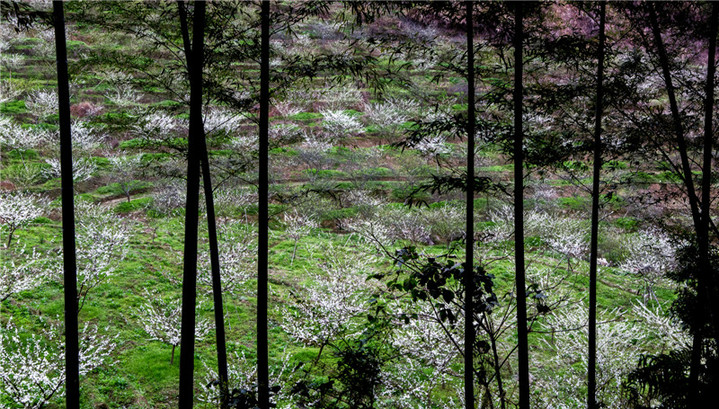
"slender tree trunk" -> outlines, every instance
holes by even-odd
[[[193,408],[194,343],[195,339],[195,313],[196,291],[198,225],[199,201],[199,182],[201,139],[204,135],[202,131],[202,80],[203,58],[193,58],[191,63],[190,80],[191,89],[190,98],[190,119],[188,141],[188,165],[184,257],[180,367],[179,402],[179,409]],[[193,26],[193,47],[195,55],[200,56],[204,55],[205,2],[196,0],[194,9]]]
[[[267,315],[268,305],[268,199],[269,188],[268,167],[269,96],[269,24],[270,4],[269,0],[263,0],[261,4],[261,50],[260,73],[260,101],[259,124],[259,203],[258,222],[259,226],[258,249],[258,284],[257,307],[257,345],[258,401],[260,409],[269,409],[269,386],[268,335]]]
[[[216,335],[216,345],[218,361],[218,372],[220,387],[221,408],[225,408],[228,404],[229,392],[225,329],[224,322],[224,311],[222,295],[220,263],[213,192],[206,139],[203,125],[201,143],[201,165],[203,185],[207,211],[208,234],[210,249],[211,268]],[[180,1],[178,5],[183,41],[186,57],[188,72],[191,72],[192,50],[187,22],[187,16],[184,2]]]
[[[669,58],[662,38],[654,5],[649,2],[648,8],[652,33],[656,45],[670,105],[674,131],[682,166],[682,178],[687,190],[693,220],[695,228],[700,259],[700,267],[697,272],[697,295],[700,307],[695,318],[697,323],[705,323],[707,312],[715,330],[714,338],[719,344],[719,337],[715,331],[719,331],[719,306],[713,299],[714,286],[709,257],[709,218],[712,133],[711,128],[713,105],[714,64],[710,62],[707,69],[707,97],[712,96],[711,100],[705,99],[705,120],[704,163],[702,187],[702,194],[706,201],[701,203],[701,211],[699,199],[696,194],[683,128],[669,66]],[[696,324],[694,329],[689,381],[689,403],[693,408],[703,405],[699,384],[699,378],[701,370],[701,354],[704,334],[700,331],[703,324]],[[715,60],[717,25],[716,4],[712,4],[711,25],[709,59]]]
[[[63,246],[65,337],[65,350],[66,404],[67,409],[79,409],[79,348],[78,325],[77,275],[75,232],[73,189],[73,171],[70,104],[69,91],[69,80],[65,31],[64,10],[62,1],[53,1],[53,17],[55,30],[58,83],[59,116],[60,130],[62,217],[63,235]]]
[[[597,304],[597,269],[598,247],[599,202],[600,190],[600,176],[602,164],[601,126],[603,111],[603,97],[604,91],[603,86],[604,68],[606,3],[602,1],[600,5],[599,38],[597,77],[597,90],[595,106],[594,145],[593,186],[591,223],[590,256],[589,303],[588,352],[588,386],[587,405],[588,409],[597,409],[596,394],[596,343],[597,333],[596,326]]]
[[[175,354],[176,345],[172,345],[171,359],[170,366],[172,366],[174,362],[174,358]]]
[[[711,193],[713,139],[714,101],[715,76],[716,72],[716,57],[719,11],[719,5],[713,1],[710,22],[708,49],[707,74],[705,86],[705,100],[704,105],[705,113],[702,176],[702,198],[701,202],[702,226],[702,243],[700,243],[700,256],[704,264],[699,268],[704,271],[704,283],[709,293],[707,300],[709,307],[709,312],[713,326],[715,343],[719,346],[719,306],[715,299],[719,294],[719,290],[710,257]],[[716,395],[719,385],[715,384],[712,389]]]
[[[474,321],[474,277],[473,260],[474,238],[474,185],[475,117],[474,39],[473,20],[473,1],[466,1],[466,14],[467,66],[468,99],[467,136],[467,170],[466,181],[467,185],[466,198],[466,244],[464,284],[465,288],[465,321],[464,366],[465,408],[470,409],[474,408],[475,401],[474,394],[474,346],[475,342]]]
[[[514,63],[514,139],[514,195],[515,217],[515,252],[517,303],[518,349],[519,409],[529,409],[529,368],[526,290],[523,213],[524,209],[523,196],[523,122],[522,118],[523,82],[523,5],[520,1],[515,4]]]
[[[714,96],[715,86],[717,37],[719,29],[719,5],[713,1],[710,25],[708,55],[707,77],[705,88],[705,109],[703,167],[702,184],[702,219],[707,242],[706,259],[709,260],[709,235],[711,223],[711,178],[713,143]],[[712,270],[708,269],[711,290],[715,292],[714,296],[719,295],[716,293],[717,289],[716,277],[712,274]],[[714,319],[719,318],[719,307],[716,302],[711,304],[715,307],[714,314]],[[719,321],[715,321],[715,338],[719,338]]]

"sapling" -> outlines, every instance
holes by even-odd
[[[113,179],[115,178],[127,200],[129,203],[131,200],[131,191],[138,187],[139,183],[133,179],[137,172],[142,162],[142,155],[130,156],[123,152],[121,152],[119,156],[110,157],[109,160],[111,166]]]
[[[318,223],[310,216],[300,214],[296,209],[291,213],[287,213],[284,215],[284,219],[286,226],[285,234],[291,239],[293,240],[293,250],[290,264],[292,265],[294,261],[299,240],[307,236],[311,233],[312,229],[316,229],[318,227]]]
[[[178,300],[172,301],[165,301],[156,294],[150,294],[146,289],[145,293],[147,301],[141,307],[139,311],[142,317],[142,323],[143,327],[150,337],[149,340],[156,340],[172,346],[170,365],[174,363],[175,348],[180,345],[181,337],[181,324],[182,308],[181,304]],[[197,341],[201,340],[207,336],[212,328],[212,324],[208,320],[201,319],[196,322],[195,327],[195,336]]]
[[[19,192],[0,192],[0,223],[2,226],[2,230],[8,230],[8,239],[4,246],[7,248],[11,245],[14,233],[18,229],[26,226],[31,222],[44,214],[44,208],[47,203],[46,199],[38,195]]]

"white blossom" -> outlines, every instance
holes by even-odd
[[[80,158],[73,158],[73,181],[76,183],[85,181],[91,178],[97,169],[97,165],[89,158],[82,157]],[[50,158],[44,161],[50,166],[45,171],[45,175],[50,178],[56,178],[61,177],[61,163],[60,159]]]
[[[229,135],[237,134],[245,116],[246,115],[234,113],[223,109],[214,108],[206,111],[203,116],[204,128],[207,135],[211,135],[212,133],[221,131]]]
[[[311,216],[300,214],[296,209],[292,212],[284,213],[284,221],[286,225],[285,234],[294,241],[293,250],[290,264],[292,264],[295,258],[297,246],[300,239],[310,234],[311,230],[319,227],[318,223]]]
[[[333,137],[340,138],[346,135],[351,134],[362,133],[364,128],[358,120],[352,115],[348,114],[344,111],[340,110],[323,110],[321,113],[323,117],[322,127]]]
[[[165,301],[156,294],[152,294],[145,290],[146,301],[140,308],[141,321],[144,329],[148,334],[151,340],[156,340],[172,346],[172,352],[170,364],[173,365],[175,348],[181,343],[182,306],[180,301]],[[198,342],[205,338],[213,327],[211,323],[204,319],[196,320],[195,327],[195,337]]]
[[[4,117],[0,117],[0,143],[7,148],[12,149],[26,150],[37,147],[47,142],[51,137],[48,132],[29,127],[24,127],[8,118]]]
[[[581,391],[586,389],[587,353],[587,332],[588,309],[582,301],[578,305],[553,312],[543,325],[552,335],[551,339],[544,341],[551,352],[551,358],[533,372],[537,393],[533,397],[541,407],[566,408],[581,408],[586,406],[586,397]],[[633,369],[633,365],[627,364],[636,362],[650,340],[642,327],[628,320],[620,310],[615,310],[607,312],[600,311],[597,318],[597,347],[596,354],[597,398],[601,405],[607,407],[621,407],[621,387],[624,377]]]
[[[243,350],[242,354],[235,351],[229,356],[228,363],[228,390],[234,389],[252,391],[256,389],[257,383],[257,364],[247,360]],[[282,386],[281,390],[277,394],[273,394],[270,399],[272,404],[276,404],[280,401],[287,400],[290,396],[287,390],[287,383],[283,380],[288,372],[290,355],[285,351],[280,365],[271,365],[269,369],[269,384],[271,387],[277,385]],[[202,402],[210,403],[219,405],[220,392],[219,389],[219,376],[215,368],[208,366],[204,361],[203,363],[206,372],[205,379],[200,386],[201,390],[197,398]]]
[[[27,338],[10,320],[0,331],[0,397],[26,409],[40,409],[52,400],[63,396],[65,380],[65,353],[62,347],[62,328],[51,322],[43,321],[44,327],[39,334],[31,334]],[[114,349],[117,336],[110,337],[99,334],[97,327],[86,324],[79,333],[79,372],[81,376],[101,365]]]
[[[26,101],[26,107],[32,114],[39,118],[43,118],[58,113],[59,99],[56,91],[49,91],[39,90],[32,93]]]
[[[112,103],[119,106],[130,106],[139,103],[142,98],[142,94],[138,92],[128,83],[120,83],[115,85],[114,89],[106,92],[104,96]]]
[[[30,254],[24,249],[17,251],[17,255],[4,254],[2,263],[0,261],[0,302],[4,301],[14,294],[24,291],[30,290],[38,286],[47,275],[47,270],[45,265],[45,261],[38,252],[34,248]],[[18,256],[22,258],[21,262],[15,263]],[[9,256],[6,260],[4,256]]]
[[[292,309],[283,311],[282,327],[291,337],[308,345],[323,346],[341,333],[352,334],[360,330],[359,324],[352,319],[367,310],[365,298],[368,285],[366,281],[366,270],[374,258],[365,254],[355,255],[347,253],[342,256],[336,248],[330,248],[325,251],[331,258],[317,265],[324,274],[308,273],[308,278],[314,283],[304,288],[300,294],[295,294],[296,300]]]
[[[20,192],[4,192],[0,191],[0,222],[2,226],[2,230],[8,230],[8,239],[5,246],[10,247],[14,232],[18,229],[23,227],[44,214],[47,203],[47,199],[41,196],[34,194],[28,194]]]
[[[232,222],[219,225],[218,239],[220,274],[223,294],[232,293],[240,286],[256,275],[256,261],[254,256],[257,251],[257,244],[250,226],[246,226],[240,222]],[[207,288],[207,294],[212,292],[212,282],[210,255],[208,251],[199,252],[198,263],[198,282]]]

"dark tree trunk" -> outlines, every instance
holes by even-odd
[[[218,373],[220,388],[221,408],[227,407],[228,401],[228,377],[225,328],[224,323],[224,313],[222,293],[219,254],[213,193],[206,139],[203,126],[202,135],[200,139],[201,151],[200,155],[203,183],[207,212],[208,234],[210,249],[211,268],[216,334],[216,345],[218,361]],[[184,2],[180,1],[178,5],[184,47],[188,72],[191,72],[192,50],[189,34],[187,15]]]
[[[707,77],[705,87],[705,112],[702,178],[702,200],[701,204],[703,231],[706,240],[705,259],[709,261],[709,252],[711,217],[710,213],[711,205],[711,178],[713,143],[714,96],[715,86],[717,38],[719,27],[719,5],[713,1],[710,25],[708,54]],[[713,296],[717,296],[717,285],[716,280],[711,269],[707,269],[708,279]],[[714,321],[714,336],[717,340],[719,346],[719,321]],[[715,301],[713,312],[715,320],[719,319],[719,306]]]
[[[467,185],[466,200],[466,252],[464,281],[465,291],[465,324],[464,365],[465,408],[474,409],[474,346],[475,342],[474,321],[474,303],[473,297],[474,291],[473,268],[474,227],[473,223],[474,213],[474,185],[475,117],[475,89],[474,66],[473,1],[466,1],[466,14],[467,66],[468,101],[467,136],[467,170],[466,181]]]
[[[596,394],[596,348],[597,280],[598,236],[599,211],[600,177],[602,162],[601,127],[603,111],[603,97],[604,91],[603,87],[605,44],[605,29],[606,3],[601,1],[600,6],[599,37],[597,77],[597,90],[595,107],[594,142],[593,187],[591,223],[590,256],[589,301],[588,355],[588,386],[587,405],[588,409],[597,409]]]
[[[522,114],[523,94],[523,6],[521,2],[514,3],[515,11],[514,56],[514,137],[514,184],[515,228],[515,250],[517,301],[518,353],[519,409],[529,409],[529,371],[526,290],[523,213],[524,209],[523,196],[523,126]]]
[[[676,143],[678,147],[682,169],[682,179],[687,192],[696,233],[700,260],[700,265],[696,272],[697,292],[700,307],[696,313],[694,329],[689,381],[689,404],[693,407],[699,407],[703,404],[699,384],[704,334],[701,329],[707,318],[713,323],[715,340],[719,343],[717,332],[719,328],[719,303],[714,302],[714,278],[711,272],[711,265],[709,257],[709,219],[712,130],[714,64],[710,62],[707,69],[707,97],[712,96],[711,100],[705,100],[705,122],[704,159],[702,189],[703,203],[698,200],[691,170],[682,122],[677,102],[669,65],[669,58],[662,38],[654,5],[650,3],[647,5],[653,36],[669,100]],[[710,61],[715,59],[717,24],[716,4],[713,4],[710,24],[709,53]]]
[[[719,305],[716,301],[719,291],[717,287],[717,279],[714,274],[710,259],[711,193],[713,138],[713,122],[714,94],[716,67],[716,53],[719,15],[719,5],[713,1],[710,22],[708,49],[707,74],[705,86],[705,99],[704,106],[705,112],[702,174],[702,184],[701,219],[702,223],[700,245],[700,256],[703,262],[699,269],[703,271],[704,285],[708,291],[707,302],[709,306],[708,312],[712,323],[714,337],[716,345],[719,345]],[[718,385],[714,384],[712,388],[716,393]]]
[[[258,283],[257,306],[257,345],[258,401],[260,409],[269,409],[269,386],[268,335],[267,315],[268,305],[268,197],[269,190],[268,165],[269,98],[269,44],[270,4],[269,0],[263,0],[261,4],[261,50],[260,73],[260,101],[259,124],[259,179],[258,188],[259,200],[258,223],[259,227],[258,248]]]
[[[71,121],[66,41],[65,32],[64,10],[62,1],[53,1],[53,17],[55,30],[59,110],[61,164],[61,179],[63,243],[65,338],[66,409],[79,409],[79,348],[78,325],[77,275],[75,232],[73,189],[73,168],[71,130]]]
[[[193,408],[193,394],[194,356],[197,255],[199,199],[199,184],[201,141],[203,137],[202,110],[202,80],[203,58],[192,58],[190,74],[191,81],[190,106],[190,117],[188,141],[188,160],[185,232],[183,282],[182,317],[180,363],[179,408]],[[196,56],[204,56],[204,48],[205,2],[196,0],[194,9],[193,26],[193,51]]]

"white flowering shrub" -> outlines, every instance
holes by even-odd
[[[645,284],[644,298],[656,298],[653,288],[663,275],[676,267],[676,244],[667,233],[657,228],[643,229],[636,233],[623,236],[620,241],[626,256],[623,261],[619,264],[619,268],[630,273],[639,275]]]
[[[552,332],[552,340],[545,341],[552,352],[550,360],[536,369],[533,374],[537,386],[533,398],[539,407],[566,408],[579,408],[586,407],[586,396],[582,391],[586,390],[587,356],[587,329],[588,309],[581,301],[578,305],[550,314],[544,324],[545,330]],[[621,311],[616,310],[609,312],[599,312],[597,320],[597,401],[604,407],[621,407],[621,387],[623,378],[633,369],[648,340],[642,326],[628,320]]]
[[[229,356],[228,363],[228,388],[230,392],[236,390],[255,391],[257,386],[257,364],[247,360],[244,352],[240,353],[234,352]],[[280,365],[271,365],[269,369],[269,383],[270,387],[277,386],[281,387],[279,391],[271,395],[270,400],[274,407],[285,408],[291,408],[281,403],[288,400],[291,395],[285,379],[289,372],[289,364],[290,354],[285,352]],[[198,398],[199,401],[212,404],[212,407],[219,407],[220,399],[219,377],[216,368],[208,366],[204,361],[203,363],[206,373],[204,381],[201,383]]]
[[[308,279],[313,282],[300,293],[295,295],[296,300],[292,309],[283,310],[281,327],[294,339],[308,345],[322,348],[340,334],[351,336],[362,329],[359,323],[352,319],[367,311],[366,298],[368,287],[366,280],[366,272],[375,258],[365,254],[340,253],[340,249],[330,248],[325,251],[330,257],[319,264],[322,274],[308,273]]]
[[[87,122],[78,120],[72,121],[71,129],[73,149],[84,151],[87,151],[98,148],[105,138],[105,134],[96,128],[91,127]]]
[[[91,290],[105,282],[107,278],[113,274],[118,266],[127,255],[130,236],[129,226],[119,217],[106,211],[101,206],[81,201],[76,203],[76,245],[77,277],[79,309],[82,309]],[[57,264],[53,266],[55,279],[61,280],[63,276],[62,255],[63,250],[59,249],[56,259]]]
[[[299,240],[307,236],[311,233],[312,229],[316,229],[320,226],[315,219],[308,215],[300,214],[296,209],[292,212],[284,213],[284,221],[286,226],[285,235],[293,241],[293,250],[290,264],[293,264],[296,254],[297,247]]]
[[[40,285],[47,276],[47,271],[46,260],[34,249],[29,253],[24,246],[23,249],[16,251],[15,254],[2,254],[0,261],[0,302],[4,301],[14,294],[24,291],[30,290]],[[16,263],[18,258],[22,259]]]
[[[322,126],[333,138],[341,138],[347,135],[361,133],[365,130],[362,125],[356,117],[341,110],[322,110],[321,113],[323,117]]]
[[[439,168],[439,158],[443,155],[449,154],[451,150],[446,141],[446,137],[442,135],[437,135],[424,138],[414,146],[414,149],[418,150],[422,155],[435,161]]]
[[[97,165],[91,159],[83,157],[77,158],[73,157],[73,182],[78,183],[88,180],[93,177],[93,176],[97,170]],[[45,159],[45,161],[48,167],[44,169],[44,173],[47,178],[57,178],[61,177],[61,163],[60,159],[53,158]]]
[[[272,102],[272,106],[274,106],[277,111],[284,117],[292,116],[301,113],[304,109],[288,99],[282,101],[274,100]]]
[[[146,301],[141,307],[139,313],[142,318],[141,321],[144,329],[149,336],[149,340],[156,340],[173,347],[170,360],[170,366],[174,361],[175,350],[181,341],[182,306],[180,300],[172,301],[165,301],[157,294],[152,294],[145,291]],[[209,333],[213,327],[211,321],[200,319],[195,322],[195,336],[197,341],[204,339]]]
[[[42,119],[59,112],[59,99],[56,91],[37,90],[30,94],[30,95],[26,101],[26,108],[35,116]]]
[[[44,327],[39,334],[26,335],[10,321],[0,329],[0,400],[27,409],[39,409],[64,395],[65,373],[65,353],[63,347],[62,328],[51,322],[43,321]],[[117,336],[109,337],[99,333],[97,327],[86,325],[79,332],[79,372],[82,377],[102,364],[115,348]]]
[[[538,236],[548,249],[561,254],[568,259],[585,257],[588,251],[589,237],[589,227],[584,221],[568,217],[531,209],[525,211],[524,217],[525,231],[525,236]],[[493,225],[486,231],[491,240],[501,241],[512,239],[514,232],[514,210],[512,206],[504,205],[489,212],[489,218]]]
[[[46,143],[51,137],[48,132],[34,128],[27,127],[23,127],[9,118],[0,116],[0,144],[7,149],[12,149],[25,150],[38,147]]]
[[[656,303],[650,304],[639,300],[635,300],[632,307],[632,312],[637,316],[644,327],[644,331],[648,334],[655,349],[662,353],[690,347],[692,339],[691,335],[687,331],[682,328],[680,320],[670,315],[669,312],[662,309],[660,304]]]
[[[346,220],[344,223],[346,229],[358,235],[363,242],[372,246],[379,254],[385,254],[387,247],[393,244],[392,233],[386,224],[382,223],[377,217],[372,217],[368,218],[354,218]]]
[[[15,87],[11,81],[7,80],[0,80],[0,103],[2,103],[16,99],[20,95],[20,91]],[[1,61],[4,63],[4,53]]]
[[[179,181],[172,179],[157,184],[158,188],[154,189],[152,193],[153,202],[152,203],[154,209],[164,214],[172,214],[176,212],[180,209],[184,208],[186,197],[186,185]]]
[[[77,154],[96,149],[102,144],[106,136],[100,129],[90,126],[88,122],[80,120],[73,120],[71,126],[71,136],[73,153],[76,157]],[[59,147],[60,141],[60,137],[59,132],[49,134],[50,139],[54,146]]]
[[[136,91],[130,83],[119,83],[114,86],[114,89],[108,91],[104,94],[105,98],[113,104],[122,107],[131,106],[139,103],[142,98],[142,94]]]
[[[361,92],[358,88],[350,84],[344,84],[341,86],[332,86],[328,84],[322,91],[316,91],[313,99],[322,101],[326,110],[343,110],[361,104],[363,99]],[[343,42],[335,42],[332,44],[338,44]],[[343,50],[340,52],[344,52],[347,50]]]
[[[12,242],[13,236],[16,230],[25,226],[45,213],[45,207],[47,206],[48,200],[40,195],[17,192],[8,192],[0,191],[0,227],[3,232],[7,232],[8,237],[4,247],[9,247]]]
[[[218,225],[218,237],[219,259],[222,294],[232,294],[237,292],[238,288],[250,279],[256,277],[257,270],[255,256],[257,252],[257,242],[251,226],[240,222],[234,221]],[[212,286],[211,263],[208,247],[198,255],[198,283],[206,288],[208,294],[212,293]]]
[[[213,108],[206,111],[203,116],[204,128],[207,135],[210,136],[214,133],[222,132],[228,135],[232,135],[237,134],[240,127],[245,117],[244,115],[231,112],[225,109]]]
[[[410,119],[406,112],[397,104],[392,101],[387,101],[383,103],[373,103],[365,104],[364,108],[364,112],[368,120],[377,125],[384,128],[391,128],[400,125]]]
[[[182,131],[188,128],[188,122],[183,119],[179,119],[165,113],[160,112],[156,112],[148,115],[144,115],[133,127],[131,131],[133,135],[150,143],[157,143],[169,138],[176,137]]]
[[[133,179],[137,173],[142,163],[142,156],[138,155],[132,156],[128,155],[124,152],[120,152],[120,156],[113,156],[108,158],[112,172],[111,175],[116,180],[126,197],[128,202],[131,200],[131,192],[139,185]]]

